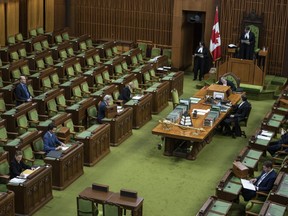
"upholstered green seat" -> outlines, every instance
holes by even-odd
[[[65,49],[59,51],[60,60],[63,61],[67,59],[68,57],[68,55]]]
[[[36,37],[37,36],[37,32],[36,29],[31,29],[29,33],[31,37]]]
[[[19,60],[19,56],[18,52],[14,51],[10,53],[10,57],[11,61],[15,61]]]
[[[83,72],[81,66],[82,65],[78,62],[74,64],[74,69],[77,75],[84,73]]]
[[[4,113],[6,110],[5,102],[2,96],[0,99],[0,114]],[[0,136],[1,138],[1,134]]]
[[[138,65],[138,61],[137,56],[133,56],[132,55],[131,60],[133,66]]]
[[[85,42],[80,42],[79,45],[81,51],[86,51],[87,50],[87,46]]]
[[[249,25],[250,29],[250,31],[254,33],[255,37],[255,45],[254,49],[255,53],[258,53],[260,51],[259,44],[259,32],[260,34],[259,29],[260,28],[254,25]]]
[[[70,79],[71,78],[76,76],[73,66],[70,66],[66,68],[67,77]]]
[[[104,80],[105,83],[109,83],[113,80],[110,79],[110,76],[108,70],[106,70],[102,72],[102,76]]]
[[[33,44],[33,47],[34,51],[39,52],[43,51],[42,50],[42,46],[40,42],[37,42]]]
[[[96,76],[95,74],[95,82],[97,87],[100,87],[105,86],[105,82],[104,84],[102,76],[101,74],[97,74]]]
[[[69,36],[68,32],[64,32],[63,34],[62,32],[62,36],[63,40],[67,40],[65,41],[69,40]]]
[[[249,201],[247,205],[246,206],[246,216],[247,214],[250,215],[257,215],[259,214],[264,203],[262,202],[260,202],[256,203],[258,202]]]
[[[47,56],[44,58],[46,64],[50,66],[54,65],[54,63],[53,59],[51,55]]]
[[[88,57],[86,60],[86,63],[88,67],[94,67],[95,65],[94,66],[94,61],[92,57]]]
[[[89,125],[92,125],[92,123],[96,122],[97,116],[97,110],[96,106],[93,105],[93,106],[88,107],[87,110],[87,116],[89,123]]]
[[[29,125],[26,115],[22,115],[18,117],[16,121],[17,121],[18,131],[18,132],[20,135],[23,134],[28,131],[29,127]]]
[[[138,46],[142,52],[144,56],[145,59],[147,55],[147,50],[148,46],[147,43],[138,42]],[[143,57],[141,53],[141,57],[139,56],[140,54],[137,54],[137,57],[140,62],[144,61],[143,60]]]
[[[22,59],[23,58],[27,57],[27,53],[25,48],[22,48],[18,50],[19,55]]]
[[[76,87],[72,88],[73,99],[76,101],[80,101],[83,97],[82,92],[80,86],[74,86]]]
[[[94,62],[100,64],[101,62],[101,60],[99,54],[95,54],[94,56],[93,54],[93,58]]]
[[[114,65],[116,66],[114,67],[116,75],[119,76],[119,75],[122,76],[123,74],[122,66],[120,64],[116,64],[118,65]]]
[[[20,78],[21,74],[20,70],[19,69],[19,68],[13,70],[12,70],[11,74],[12,72],[12,77],[14,80],[18,80]]]
[[[35,157],[36,157],[37,155],[41,157],[38,158],[44,158],[45,154],[44,149],[44,143],[42,137],[38,137],[37,139],[33,140],[32,146]]]
[[[93,48],[93,43],[91,38],[90,38],[85,41],[88,48]]]
[[[118,46],[114,46],[113,45],[112,50],[114,56],[119,54],[117,47]]]
[[[9,168],[9,164],[7,160],[7,158],[6,158],[0,161],[0,182],[1,184],[6,183],[9,181],[9,175],[10,177],[9,172],[10,174]]]
[[[36,30],[38,35],[44,34],[44,30],[43,27],[38,27]]]
[[[91,93],[89,89],[88,83],[86,81],[80,84],[81,90],[83,94],[84,97],[89,97]]]
[[[45,68],[45,64],[43,59],[40,59],[36,61],[36,65],[39,70],[41,70]]]
[[[68,56],[70,57],[74,56],[74,51],[72,47],[70,47],[66,49]]]
[[[45,49],[49,49],[49,45],[48,40],[43,40],[42,42],[41,40],[42,47]]]
[[[47,101],[47,108],[49,117],[55,116],[58,112],[57,107],[57,105],[55,99],[50,99],[52,100]]]
[[[54,88],[60,85],[60,83],[58,73],[54,73],[50,75],[50,79],[53,86],[53,88]]]
[[[77,215],[82,216],[95,216],[100,215],[97,213],[99,213],[96,205],[93,201],[86,199],[84,199],[77,197]],[[106,213],[105,211],[105,215],[110,215]]]
[[[113,52],[111,48],[108,48],[105,50],[106,58],[112,58],[113,56]]]
[[[39,159],[35,159],[35,157],[31,146],[29,145],[28,145],[23,148],[22,147],[23,159],[24,163],[31,166],[36,165],[43,165],[45,164],[44,161]]]
[[[27,86],[28,89],[30,94],[31,94],[32,97],[35,97],[34,91],[32,85],[32,83],[29,83]]]
[[[168,66],[171,66],[172,60],[172,50],[169,48],[164,48],[163,51],[163,55],[168,57]]]
[[[23,37],[22,33],[19,33],[15,35],[16,40],[19,42],[23,42]]]
[[[240,88],[242,88],[244,92],[251,93],[261,93],[263,90],[263,86],[253,85],[249,84],[245,84],[241,83],[240,86]]]
[[[153,58],[157,56],[161,55],[161,49],[156,47],[153,47],[151,51],[151,58]]]
[[[44,77],[41,79],[42,83],[43,91],[45,92],[53,88],[52,87],[51,81],[49,77],[49,76],[45,77]]]
[[[30,109],[27,113],[29,122],[29,124],[31,127],[35,127],[37,126],[39,122],[39,118],[37,110],[35,108],[31,110]]]
[[[30,76],[31,75],[30,72],[28,65],[23,65],[21,68],[21,73],[26,76]]]
[[[62,35],[56,35],[55,37],[55,41],[58,45],[59,44],[63,42],[63,40],[61,36]]]
[[[66,100],[63,94],[61,94],[57,96],[56,99],[57,105],[59,110],[65,111],[66,106],[67,108],[66,101]]]
[[[10,46],[11,45],[16,43],[15,36],[13,35],[9,36],[8,35],[7,42]]]

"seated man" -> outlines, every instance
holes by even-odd
[[[256,178],[251,179],[250,182],[254,184],[255,186],[255,192],[254,190],[244,189],[243,187],[242,191],[242,195],[245,201],[249,201],[250,200],[254,197],[256,196],[256,191],[259,191],[267,193],[271,190],[273,186],[277,176],[277,173],[274,171],[272,162],[270,161],[265,161],[263,164],[263,170],[261,174],[261,175]]]
[[[110,101],[112,101],[112,96],[110,95],[105,95],[103,99],[104,100],[100,102],[98,108],[98,114],[97,119],[98,123],[102,124],[102,119],[105,118],[105,113],[106,107],[110,105]]]
[[[44,150],[47,154],[48,153],[53,150],[58,150],[56,151],[63,149],[60,147],[65,147],[66,145],[58,139],[56,135],[55,136],[56,126],[52,123],[51,122],[48,126],[47,131],[43,137],[44,146]]]
[[[247,100],[246,94],[241,96],[242,101],[241,103],[237,105],[234,109],[233,114],[229,115],[221,122],[222,128],[224,127],[224,135],[229,134],[227,135],[231,135],[232,134],[231,125],[232,121],[234,124],[234,131],[236,136],[241,136],[241,129],[239,125],[239,122],[247,117],[248,114],[250,109],[251,109],[251,105]]]
[[[11,179],[21,175],[22,172],[27,169],[31,169],[31,167],[25,164],[22,160],[22,158],[23,156],[21,151],[16,151],[15,156],[11,162],[10,165],[10,177]]]
[[[132,82],[130,82],[122,89],[121,94],[120,94],[118,99],[121,100],[123,100],[124,104],[125,103],[131,99],[132,98],[131,96],[131,92],[133,92],[134,87],[134,83]]]
[[[229,80],[228,81],[225,77],[221,76],[223,77],[220,77],[218,82],[217,83],[217,84],[225,86],[230,86],[230,87],[232,91],[236,91],[236,88],[233,82]]]
[[[32,97],[30,93],[26,84],[26,77],[24,76],[20,76],[20,83],[16,86],[15,90],[16,104],[17,106],[25,102],[31,101],[32,99]]]
[[[272,157],[274,156],[276,152],[280,150],[283,144],[287,144],[288,146],[288,132],[285,132],[283,129],[281,132],[281,138],[277,141],[270,142],[268,147],[267,150],[271,155]],[[288,155],[288,148],[284,148],[283,151],[287,152]]]

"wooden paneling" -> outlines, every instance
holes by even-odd
[[[44,25],[44,9],[43,0],[28,0],[28,13],[27,26],[28,30],[31,29],[39,27],[43,27]]]
[[[7,36],[17,34],[19,31],[19,0],[12,0],[7,3],[7,23],[6,21],[7,29]]]
[[[162,44],[171,45],[173,0],[148,0],[144,1],[140,0],[123,0],[119,1],[111,0],[82,0],[80,1],[75,1],[75,27],[77,35],[90,34],[94,39],[105,38],[128,40],[135,40],[139,39],[152,41],[157,44]]]
[[[0,46],[4,46],[5,44],[5,19],[6,21],[5,14],[5,8],[4,3],[0,3],[0,33],[1,31],[0,38]]]
[[[61,29],[65,27],[66,27],[66,5],[65,7],[66,2],[71,2],[72,1],[61,0],[58,0],[54,1],[54,21],[55,19],[54,25],[54,29],[56,30]],[[77,4],[84,4],[85,1],[86,3],[86,0],[77,0],[75,1],[79,3]],[[70,4],[72,3],[68,3]],[[76,23],[76,20],[75,21]]]
[[[269,56],[268,74],[281,75],[284,68],[284,62],[287,62],[288,58],[285,54],[285,49],[287,46],[287,34],[288,12],[288,0],[279,0],[275,1],[265,0],[230,1],[220,0],[220,12],[219,16],[221,32],[222,52],[224,57],[226,54],[226,48],[228,44],[233,43],[238,43],[242,31],[241,24],[244,13],[249,13],[255,10],[256,14],[261,15],[263,12],[264,18],[264,28],[260,37],[259,46],[261,49],[263,46],[268,47],[270,58]]]
[[[48,31],[49,32],[54,30],[54,3],[55,5],[54,0],[46,0],[45,3],[45,31]],[[56,19],[57,21],[59,20],[57,19]]]

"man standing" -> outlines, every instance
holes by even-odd
[[[196,49],[196,51],[194,55],[194,79],[192,80],[196,80],[198,75],[198,70],[199,72],[199,81],[201,81],[203,79],[205,71],[205,66],[207,67],[208,61],[207,62],[208,56],[208,50],[205,46],[204,42],[200,41],[202,42],[199,42],[199,46]]]
[[[24,76],[20,76],[20,83],[16,86],[15,90],[16,104],[17,106],[21,104],[32,100],[32,97],[28,89],[26,82],[26,77]]]
[[[248,25],[246,28],[245,26],[244,33],[241,35],[240,40],[240,50],[239,57],[242,59],[248,59],[252,60],[253,59],[255,43],[255,37],[254,33],[250,31],[250,27]]]
[[[105,113],[106,107],[110,105],[110,103],[112,100],[112,96],[110,95],[105,95],[103,99],[104,100],[100,102],[98,108],[98,112],[97,119],[98,123],[102,124],[102,119],[105,118]]]
[[[58,139],[56,135],[55,136],[56,126],[52,123],[51,122],[48,126],[47,131],[43,137],[44,146],[44,150],[47,154],[48,153],[53,150],[61,150],[62,145],[64,148],[66,145]]]
[[[242,195],[245,201],[249,201],[250,200],[254,197],[256,196],[256,191],[259,191],[267,193],[272,189],[275,179],[276,181],[277,173],[274,171],[273,166],[273,165],[271,161],[265,161],[263,164],[263,170],[261,174],[261,175],[256,178],[251,179],[250,182],[255,185],[255,192],[254,190],[244,189],[243,187],[242,191]]]

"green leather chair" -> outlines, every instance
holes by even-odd
[[[44,148],[44,143],[42,137],[38,137],[37,139],[33,140],[32,147],[35,157],[37,156],[42,159],[44,159],[46,153],[45,152],[44,150],[43,152]]]
[[[44,58],[46,64],[50,66],[53,66],[54,64],[54,63],[53,59],[51,55],[47,56]]]
[[[67,53],[69,57],[71,57],[75,56],[74,51],[72,47],[68,47],[66,50]]]
[[[179,97],[177,89],[172,89],[171,92],[172,96],[173,110],[177,105],[181,104],[180,103]]]
[[[40,59],[36,60],[36,65],[38,70],[46,69],[45,68],[45,64],[43,59]]]
[[[36,165],[43,165],[45,164],[43,160],[37,159],[36,159],[33,151],[31,145],[26,145],[26,146],[22,148],[23,158],[24,159],[22,159],[24,163],[31,166]]]
[[[48,91],[52,89],[52,86],[51,81],[49,76],[45,77],[44,76],[41,80],[42,84],[42,88],[43,92],[44,92]]]
[[[98,216],[99,214],[97,207],[95,203],[93,203],[93,201],[86,199],[80,198],[82,197],[77,197],[77,215],[80,216]]]
[[[80,52],[81,51],[86,51],[87,50],[87,46],[85,42],[83,41],[79,43]]]
[[[260,32],[259,31],[259,27],[258,27],[255,25],[247,25],[250,27],[250,31],[254,33],[255,37],[255,45],[254,49],[255,53],[258,53],[260,51],[259,44],[259,36]]]
[[[50,75],[50,78],[53,88],[57,88],[60,84],[58,73],[54,73]]]
[[[66,106],[67,108],[66,101],[66,100],[63,94],[61,94],[57,96],[56,99],[58,110],[65,111]]]
[[[87,110],[87,118],[89,126],[90,126],[94,125],[97,121],[97,109],[95,105],[88,107]]]
[[[39,52],[41,52],[43,50],[42,47],[41,43],[39,42],[37,42],[33,44],[33,47],[34,51]]]
[[[27,57],[27,53],[25,48],[22,48],[18,50],[18,53],[21,58],[23,58]]]
[[[43,49],[49,49],[49,44],[47,40],[45,40],[41,41],[41,42]]]
[[[23,37],[22,33],[19,33],[15,35],[15,37],[18,43],[19,42],[23,42]]]
[[[15,81],[20,79],[21,73],[19,68],[17,68],[11,71],[12,77]]]
[[[76,76],[73,66],[70,66],[66,68],[66,71],[68,79],[72,79],[70,78],[76,77]]]
[[[74,69],[76,73],[76,75],[81,75],[83,72],[81,66],[82,65],[78,62],[74,64]]]
[[[44,30],[43,27],[38,27],[36,30],[38,35],[43,35],[44,34]]]
[[[57,104],[56,103],[55,99],[50,99],[52,100],[47,101],[47,106],[48,116],[51,117],[52,117],[58,114]]]
[[[80,84],[81,89],[83,97],[89,97],[91,93],[87,82],[84,82]]]
[[[157,56],[160,56],[161,54],[161,48],[155,47],[153,47],[151,51],[151,58],[153,58]]]
[[[17,51],[14,51],[10,53],[10,58],[12,62],[14,61],[18,61],[19,59],[19,55]]]
[[[12,45],[16,43],[15,36],[13,35],[9,36],[8,35],[7,41],[8,45]]]
[[[30,36],[32,37],[36,37],[37,36],[37,32],[36,29],[31,29],[29,32]]]
[[[0,183],[5,184],[9,182],[10,176],[9,163],[7,158],[6,158],[0,161]]]
[[[60,44],[64,41],[63,40],[61,36],[62,35],[55,35],[55,40],[56,44]]]
[[[73,87],[72,90],[72,95],[74,96],[72,96],[74,101],[78,102],[83,99],[82,91],[81,90],[80,86],[76,85],[78,86]]]
[[[68,40],[70,39],[69,36],[68,32],[64,32],[63,34],[62,32],[62,36],[63,40],[69,41]]]
[[[63,61],[67,59],[68,57],[68,55],[65,49],[61,50],[60,49],[59,54],[60,60]]]

